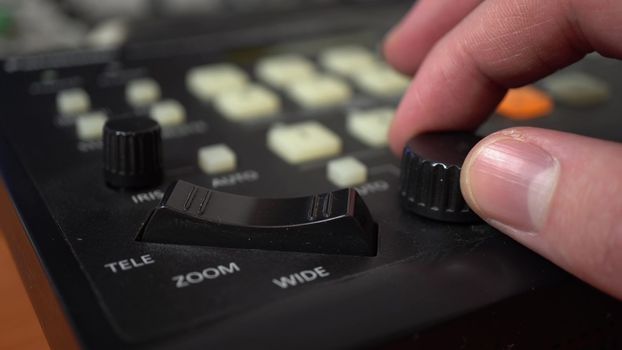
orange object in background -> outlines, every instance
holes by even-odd
[[[496,112],[501,115],[508,118],[518,120],[526,120],[544,117],[552,113],[554,108],[554,103],[552,98],[543,91],[531,86],[526,86],[515,89],[510,89],[498,107]]]

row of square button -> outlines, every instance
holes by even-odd
[[[287,125],[275,125],[267,132],[267,145],[270,150],[289,164],[299,164],[314,160],[338,156],[342,150],[342,140],[337,134],[316,121],[306,121]],[[376,147],[387,145],[387,132],[393,116],[394,112],[391,108],[378,108],[354,112],[348,116],[347,128],[349,132],[370,146]],[[229,147],[223,144],[219,144],[201,148],[198,153],[199,167],[208,174],[215,174],[235,170],[237,157]],[[343,183],[346,180],[336,180],[344,176],[341,172],[342,166],[330,166],[329,173],[335,183],[339,182]],[[343,167],[358,169],[349,171],[347,173],[355,172],[360,179],[360,166],[354,166],[352,161],[347,161]]]
[[[331,160],[327,163],[326,170],[327,179],[332,183],[338,187],[348,187],[363,184],[367,179],[367,167],[361,162],[355,158],[350,156],[340,158]],[[206,146],[199,149],[198,154],[198,160],[199,168],[209,175],[213,175],[235,171],[237,166],[237,156],[233,150],[225,144],[216,144],[214,145]]]
[[[166,100],[160,100],[160,87],[153,79],[139,79],[138,80],[130,81],[126,87],[126,96],[129,103],[136,108],[149,108],[149,114],[151,118],[157,121],[160,125],[165,126],[181,124],[186,120],[186,116],[185,107],[175,100],[170,99]],[[97,139],[101,137],[103,125],[108,118],[105,112],[99,111],[90,111],[91,105],[89,95],[82,89],[78,88],[74,88],[60,92],[57,96],[57,106],[59,113],[65,117],[75,118],[76,132],[79,139],[84,140],[88,140]]]
[[[191,92],[200,99],[212,102],[215,109],[230,120],[241,121],[278,113],[281,107],[279,96],[268,88],[252,83],[244,71],[232,65],[223,64],[194,68],[188,74],[187,83]],[[319,73],[312,62],[302,56],[284,55],[264,59],[256,65],[256,74],[260,80],[276,89],[283,89],[290,98],[305,108],[316,108],[340,104],[352,98],[352,90],[346,82],[337,76]],[[268,145],[272,151],[291,164],[336,156],[341,152],[341,139],[335,134],[317,122],[306,122],[284,126],[276,126],[268,132]],[[370,80],[369,87],[380,81],[385,87],[376,84],[376,95],[393,95],[386,92],[398,85],[400,94],[408,81],[377,61],[371,54],[366,55],[364,51],[354,49],[349,52],[331,51],[320,57],[321,64],[329,71],[354,80],[363,88],[366,79]],[[129,105],[141,109],[149,107],[151,117],[163,125],[179,124],[185,120],[185,112],[182,105],[172,100],[160,101],[161,93],[160,86],[154,80],[146,78],[131,81],[126,85],[125,96]],[[82,139],[95,139],[101,137],[101,129],[107,118],[103,112],[90,112],[90,99],[85,91],[73,88],[58,95],[58,110],[65,116],[77,116],[76,125],[77,134]],[[391,109],[372,110],[351,112],[347,119],[347,128],[350,133],[369,146],[381,146],[386,144],[386,132],[393,114]],[[237,157],[231,148],[221,144],[201,148],[198,155],[199,167],[208,174],[216,174],[236,170]],[[353,157],[330,160],[327,166],[327,177],[334,184],[341,187],[359,184],[366,180],[366,167]],[[358,83],[354,74],[358,70],[365,70],[370,74],[364,75]],[[385,79],[395,73],[393,81]],[[377,80],[373,74],[380,74]],[[343,64],[348,60],[352,64]]]
[[[143,78],[130,81],[126,86],[125,93],[127,103],[136,108],[143,108],[151,105],[160,99],[161,91],[159,84],[151,78]],[[82,89],[78,88],[72,88],[60,92],[57,96],[57,109],[60,114],[68,117],[77,116],[81,114],[86,113],[91,109],[91,102],[88,93]]]
[[[272,150],[290,163],[295,164],[322,157],[339,153],[341,148],[341,142],[335,134],[323,127],[318,123],[309,122],[283,126],[276,126],[269,131],[269,144]],[[388,129],[393,118],[394,110],[390,108],[375,108],[377,109],[360,110],[350,112],[346,120],[346,128],[351,135],[370,147],[381,147],[386,145]],[[108,119],[105,113],[97,111],[85,114],[76,119],[76,132],[80,140],[91,140],[101,138],[103,126]],[[157,120],[181,120],[183,107],[177,101],[163,101],[153,106],[151,116]]]
[[[195,97],[207,102],[212,102],[216,110],[226,118],[233,121],[245,121],[273,116],[280,112],[282,104],[279,95],[270,89],[255,83],[251,83],[249,79],[241,69],[232,65],[224,64],[220,64],[194,68],[189,74],[187,81],[188,88]],[[286,84],[285,93],[300,106],[307,109],[314,109],[334,106],[343,104],[350,100],[353,95],[353,91],[345,81],[338,77],[325,74],[315,74]],[[369,86],[368,90],[385,97],[401,95],[409,81],[402,77],[393,76],[394,72],[387,67],[379,66],[358,77],[361,83]],[[277,84],[285,84],[283,78],[279,75],[274,76],[280,78],[269,78]]]
[[[267,140],[268,148],[287,162],[291,164],[298,164],[314,160],[338,155],[342,148],[342,141],[337,134],[316,121],[307,121],[288,125],[275,125],[268,131]],[[382,147],[386,145],[388,130],[394,115],[394,108],[375,108],[366,110],[353,111],[347,116],[346,127],[347,131],[360,141],[371,147]]]
[[[338,155],[341,151],[341,139],[334,133],[317,122],[304,122],[287,126],[277,125],[268,132],[268,147],[283,159],[292,164],[297,164],[307,161]],[[370,110],[352,112],[347,119],[347,128],[349,132],[370,146],[381,146],[386,144],[386,133],[394,112],[390,107]],[[215,174],[236,170],[236,154],[225,145],[215,145],[199,149],[199,167],[209,174]],[[347,158],[330,161],[327,167],[327,175],[330,181],[339,186],[353,185],[362,182],[366,179],[366,167],[356,160]],[[103,112],[91,112],[82,115],[76,119],[77,133],[81,139],[92,139],[100,137],[102,128],[107,118]],[[178,102],[169,100],[154,103],[151,107],[151,116],[162,123],[167,124],[180,121],[183,117],[183,107]],[[133,96],[142,101],[141,106],[147,105],[144,98]]]
[[[187,84],[190,91],[200,99],[213,102],[215,109],[228,119],[239,122],[276,115],[281,109],[281,102],[278,94],[263,86],[251,83],[247,74],[238,67],[228,64],[216,64],[191,69],[187,76]],[[321,108],[344,103],[352,97],[352,91],[349,85],[338,77],[319,73],[314,64],[308,59],[300,55],[288,54],[261,59],[256,66],[256,74],[260,79],[276,88],[286,88],[289,96],[304,108]],[[398,74],[376,59],[373,54],[364,48],[355,46],[347,46],[325,50],[319,57],[320,64],[330,71],[359,80],[361,86],[367,86],[369,91],[375,91],[377,95],[391,95],[401,93],[408,83],[406,78]],[[150,116],[164,126],[182,123],[186,119],[184,107],[176,101],[170,100],[159,101],[161,97],[161,89],[157,82],[149,78],[142,78],[131,81],[126,85],[125,94],[127,102],[135,108],[150,108]],[[57,96],[57,109],[62,116],[79,117],[75,125],[79,139],[90,139],[97,138],[102,134],[96,130],[107,116],[100,112],[89,112],[91,105],[89,95],[82,89],[76,88],[60,92]]]
[[[299,126],[291,127],[285,128],[273,128],[269,134],[273,141],[269,141],[276,153],[280,155],[290,163],[299,163],[322,156],[327,152],[331,154],[339,153],[340,148],[329,134],[313,126],[309,127]],[[367,145],[373,147],[380,147],[386,145],[388,128],[395,112],[392,108],[376,108],[376,109],[352,111],[348,114],[346,127],[349,133]],[[182,123],[185,119],[185,109],[180,103],[174,100],[165,100],[153,103],[150,108],[150,116],[164,126]],[[102,129],[107,119],[106,113],[99,111],[81,114],[76,120],[76,132],[80,140],[101,139]],[[261,94],[261,91],[249,92],[249,99],[257,98],[252,94]],[[299,147],[286,146],[291,142],[298,142]],[[313,145],[323,145],[324,149],[318,149]],[[81,96],[82,91],[71,92]],[[299,135],[308,135],[308,138],[300,138]]]
[[[321,73],[312,61],[301,55],[291,54],[269,57],[259,60],[255,67],[255,75],[263,82],[276,89],[282,90],[285,94],[299,105],[308,109],[320,108],[343,104],[353,96],[352,88],[341,77],[352,79],[363,90],[372,95],[383,97],[396,97],[402,94],[409,83],[409,79],[401,75],[379,60],[365,48],[352,46],[328,49],[320,54],[319,60],[324,69],[333,74]],[[216,109],[227,118],[237,121],[266,117],[279,113],[281,105],[278,94],[268,88],[251,82],[249,75],[239,67],[226,63],[221,63],[196,67],[190,70],[186,77],[186,84],[189,91],[200,100],[213,103]]]
[[[341,153],[342,147],[341,137],[315,120],[286,125],[275,125],[268,131],[267,144],[269,149],[290,164],[299,164],[313,160],[335,156]],[[394,109],[387,107],[353,111],[346,118],[346,128],[349,133],[363,143],[371,147],[384,147],[387,143],[387,133],[394,114]],[[76,130],[80,138],[85,140],[100,138],[102,129],[107,119],[103,112],[93,112],[76,119]],[[210,152],[209,161],[200,161],[204,170],[209,173],[232,169],[233,165],[210,165],[216,159],[228,159],[228,164],[236,159],[221,150],[213,156]],[[175,108],[174,103],[167,108]]]
[[[77,116],[75,122],[76,134],[80,140],[89,140],[100,139],[102,136],[103,126],[108,118],[107,114],[102,111],[92,111]],[[157,121],[160,125],[165,126],[180,124],[185,121],[185,109],[180,103],[174,100],[164,100],[151,105],[149,113],[151,118]]]
[[[346,127],[349,133],[365,144],[371,147],[381,147],[387,145],[387,133],[394,114],[394,109],[389,107],[364,110],[358,110],[350,112],[346,121]],[[97,111],[84,114],[76,119],[76,132],[80,140],[90,140],[100,138],[103,126],[107,119],[106,113]],[[171,100],[159,102],[152,107],[151,117],[163,125],[170,125],[182,122],[184,118],[184,110],[182,105],[175,101]],[[297,130],[296,133],[305,133],[305,131]]]
[[[338,156],[342,150],[342,140],[337,134],[316,121],[307,121],[288,125],[276,125],[268,131],[267,144],[269,149],[290,164],[298,164],[314,160]],[[386,145],[388,128],[392,119],[394,111],[390,108],[379,108],[352,112],[348,117],[346,127],[349,132],[367,145],[376,147]],[[235,170],[237,156],[227,145],[214,145],[199,149],[198,157],[200,168],[208,174],[216,174]],[[334,164],[330,162],[327,168],[329,180],[339,186],[352,182],[357,183],[366,180],[366,167],[349,158]],[[77,120],[78,134],[90,135],[101,129],[107,118],[94,112]]]

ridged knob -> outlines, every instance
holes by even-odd
[[[156,186],[162,181],[162,152],[161,129],[158,123],[150,118],[130,117],[109,120],[104,127],[103,139],[104,155],[104,171],[105,179],[108,185],[115,188],[144,188]]]
[[[481,138],[470,133],[462,132],[444,132],[423,134],[412,138],[407,144],[404,149],[401,166],[401,189],[400,193],[403,209],[431,219],[449,222],[475,222],[481,219],[468,207],[461,193],[460,186],[460,174],[463,163],[469,151]]]

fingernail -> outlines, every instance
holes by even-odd
[[[545,223],[549,207],[559,176],[560,167],[557,160],[540,147],[521,140],[503,138],[485,145],[475,153],[472,159],[468,159],[464,170],[463,191],[469,202],[478,213],[486,220],[498,222],[523,232],[537,233]]]

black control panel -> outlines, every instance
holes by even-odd
[[[12,239],[16,256],[26,256],[22,249],[32,249],[60,307],[60,314],[46,313],[46,304],[36,297],[41,285],[28,285],[51,345],[55,346],[55,322],[65,322],[77,345],[86,349],[365,348],[400,345],[424,348],[588,348],[620,345],[620,303],[586,285],[472,216],[457,223],[426,218],[404,209],[400,203],[400,161],[386,147],[386,129],[408,80],[385,65],[377,48],[385,32],[407,10],[408,2],[356,3],[236,19],[206,24],[207,33],[178,39],[144,33],[121,50],[58,53],[9,58],[3,62],[0,164],[5,185],[25,231]],[[592,55],[553,77],[561,80],[564,73],[600,83],[591,104],[579,107],[564,102],[564,94],[545,81],[535,85],[556,100],[554,112],[521,122],[496,114],[477,131],[480,136],[515,124],[548,127],[621,142],[622,63]]]

